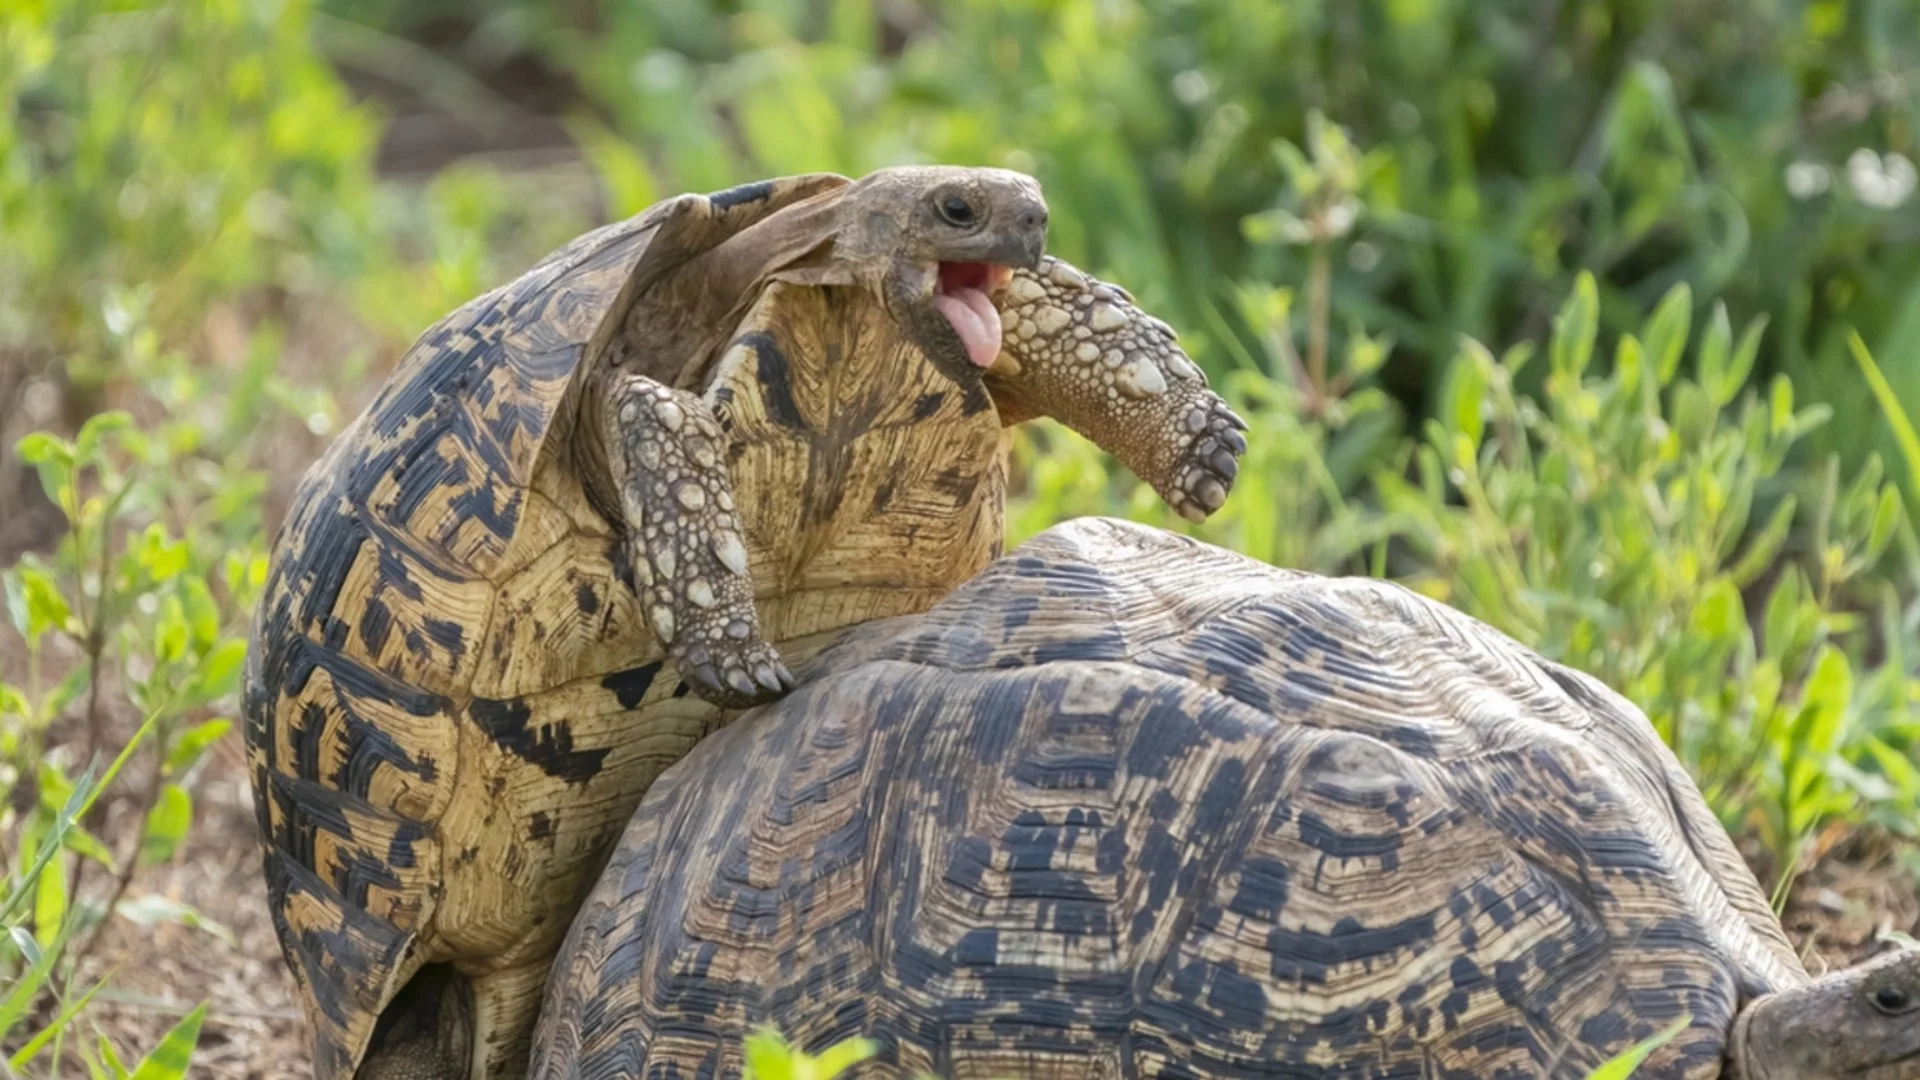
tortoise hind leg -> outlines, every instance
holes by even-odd
[[[792,687],[793,677],[760,633],[746,549],[734,511],[733,493],[724,458],[724,434],[705,403],[692,393],[674,390],[640,375],[625,375],[611,385],[602,415],[607,454],[629,530],[626,547],[635,587],[647,611],[649,623],[676,664],[680,676],[701,697],[724,707],[744,707],[776,698]]]

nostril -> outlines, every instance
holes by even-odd
[[[1048,222],[1048,212],[1043,206],[1025,210],[1020,217],[1021,226],[1031,229],[1044,228]]]

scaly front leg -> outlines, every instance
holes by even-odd
[[[732,487],[725,465],[723,432],[705,404],[695,394],[671,389],[642,376],[627,376],[612,388],[604,419],[607,450],[629,529],[626,546],[635,585],[652,628],[676,664],[680,676],[702,698],[727,708],[743,707],[777,698],[795,684],[775,649],[761,639],[747,553],[735,515]]]
[[[1185,356],[1167,324],[1141,311],[1123,289],[1098,281],[1059,260],[1047,256],[1037,271],[1016,270],[1001,294],[1004,347],[985,381],[1006,424],[1038,416],[1052,416],[1114,455],[1189,521],[1201,521],[1224,504],[1246,447],[1245,424],[1207,384],[1204,374]]]

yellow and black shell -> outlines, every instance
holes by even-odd
[[[423,963],[454,956],[467,979],[524,984],[521,996],[536,994],[568,911],[646,785],[721,717],[662,672],[661,651],[637,609],[611,524],[593,508],[563,449],[573,432],[572,400],[581,376],[639,290],[683,261],[782,207],[848,181],[814,174],[677,198],[575,240],[515,281],[454,311],[415,342],[383,392],[304,476],[275,541],[275,557],[255,623],[245,678],[245,725],[272,917],[315,1034],[315,1074],[326,1080],[354,1075],[382,1010]],[[476,994],[478,1038],[501,1019],[487,1015],[515,993]]]
[[[530,1074],[541,1079],[740,1075],[742,1038],[767,1023],[810,1050],[861,1034],[881,1047],[863,1076],[1449,1078],[1575,1076],[1686,1018],[1637,1076],[1717,1077],[1742,1000],[1809,982],[1762,892],[1696,789],[1640,712],[1596,681],[1543,659],[1479,622],[1392,584],[1294,574],[1143,526],[1090,518],[1052,529],[994,563],[927,613],[861,627],[815,658],[795,693],[714,736],[655,782],[573,925],[552,973]]]

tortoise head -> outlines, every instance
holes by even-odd
[[[830,276],[866,288],[940,372],[960,382],[979,379],[999,354],[1003,329],[993,295],[1009,281],[1013,268],[1037,268],[1045,250],[1048,211],[1038,183],[1029,176],[1003,169],[942,166],[905,166],[874,171],[838,194]]]
[[[1758,998],[1738,1016],[1728,1055],[1736,1077],[1749,1080],[1920,1080],[1920,949],[1908,949],[1834,973],[1802,986]]]

